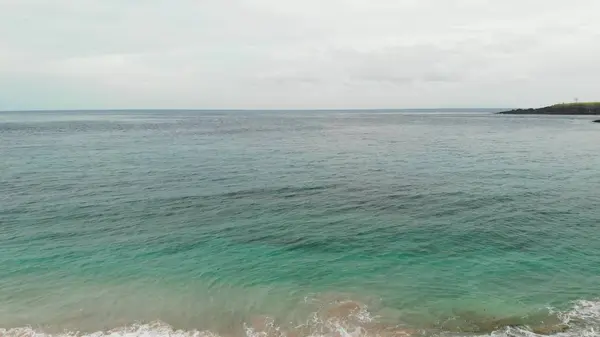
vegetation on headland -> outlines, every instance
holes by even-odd
[[[577,102],[573,103],[562,103],[540,108],[521,109],[517,109],[508,111],[500,112],[500,114],[536,114],[559,115],[600,115],[600,102]]]

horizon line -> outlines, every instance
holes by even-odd
[[[148,111],[185,111],[228,112],[309,112],[313,111],[318,112],[338,112],[343,111],[370,112],[381,112],[386,111],[390,112],[429,111],[469,111],[484,110],[489,111],[500,110],[509,110],[514,108],[501,107],[449,108],[443,108],[440,107],[436,108],[334,108],[294,109],[279,109],[275,108],[263,109],[258,108],[254,109],[230,109],[220,108],[216,109],[204,108],[128,108],[80,109],[7,109],[9,110],[0,109],[0,113],[13,112],[87,112],[120,111],[125,112],[129,111],[133,112]]]

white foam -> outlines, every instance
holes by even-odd
[[[568,312],[559,315],[564,322],[568,324],[575,321],[579,321],[584,322],[589,324],[594,323],[600,324],[600,301],[590,301],[582,300],[576,302],[572,310]]]
[[[244,324],[244,330],[246,334],[246,337],[284,337],[285,335],[278,326],[275,325],[274,319],[269,317],[265,317],[264,327],[261,331],[245,323]]]
[[[550,336],[557,337],[600,337],[600,301],[593,301],[581,300],[574,303],[572,309],[566,312],[557,312],[558,317],[562,320],[563,324],[569,325],[569,330],[553,334]],[[537,334],[529,330],[517,327],[507,327],[501,330],[490,333],[479,337],[547,337],[547,335]]]
[[[192,330],[188,331],[175,329],[169,325],[161,322],[157,322],[149,324],[138,324],[106,331],[102,331],[91,333],[69,332],[57,333],[49,333],[28,327],[8,329],[0,329],[0,337],[221,337],[217,334],[209,331]],[[316,311],[303,325],[309,333],[305,336],[293,335],[297,337],[379,337],[371,335],[360,324],[375,321],[366,307],[361,306],[359,310],[353,311],[346,317],[338,317],[323,319]],[[569,325],[569,330],[551,335],[557,337],[600,337],[600,301],[582,301],[575,302],[571,310],[561,313],[557,313],[564,323]],[[244,325],[245,337],[288,337],[287,332],[275,325],[274,320],[266,318],[263,328],[259,330],[255,327]],[[526,329],[515,327],[508,327],[478,337],[544,337]],[[436,336],[445,337],[462,337],[468,335],[452,333],[441,333]]]
[[[171,326],[160,322],[156,322],[151,324],[137,324],[127,327],[119,328],[107,331],[101,331],[87,334],[78,332],[66,332],[55,334],[47,333],[33,329],[29,327],[9,329],[0,329],[0,336],[3,337],[215,337],[219,336],[211,332],[193,330],[193,331],[174,330]]]
[[[482,336],[480,337],[548,337],[548,335],[537,334],[528,330],[515,327],[508,327],[499,331],[495,331],[488,335]],[[596,329],[592,328],[586,328],[584,329],[575,329],[550,335],[554,337],[596,337],[600,336],[600,332]]]
[[[373,317],[369,311],[368,311],[366,306],[362,306],[359,310],[352,312],[350,317],[351,317],[355,318],[358,322],[363,323],[369,323],[375,321],[375,317]]]

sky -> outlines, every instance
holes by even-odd
[[[0,0],[0,110],[148,108],[233,109],[298,109],[484,107],[533,107],[575,100],[600,100],[600,0],[209,0]]]

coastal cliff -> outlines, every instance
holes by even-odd
[[[556,115],[600,115],[600,102],[583,102],[581,103],[568,103],[558,104],[541,108],[519,109],[501,112],[498,114],[533,114]]]

